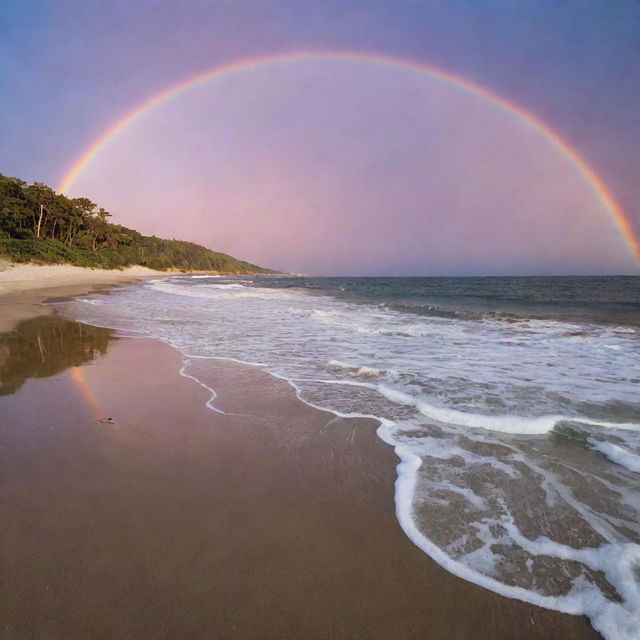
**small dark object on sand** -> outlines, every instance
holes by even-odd
[[[97,418],[96,421],[105,424],[113,424],[113,418],[109,417],[105,417],[107,418]]]

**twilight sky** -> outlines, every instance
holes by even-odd
[[[574,164],[547,139],[496,104],[473,93],[405,68],[352,61],[307,58],[278,65],[264,65],[198,85],[132,123],[96,156],[73,184],[68,195],[87,195],[113,213],[113,220],[148,233],[194,240],[260,264],[288,270],[328,274],[400,274],[637,273],[637,267],[605,208]],[[288,0],[136,0],[5,0],[0,5],[0,172],[57,186],[84,151],[112,125],[149,98],[190,77],[233,62],[301,51],[349,51],[427,64],[466,79],[527,111],[557,133],[600,177],[640,232],[640,6],[635,0],[611,2],[568,1]]]

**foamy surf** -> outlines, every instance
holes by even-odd
[[[609,442],[601,442],[590,438],[589,442],[593,449],[601,453],[614,463],[624,467],[629,470],[636,473],[640,473],[640,456],[632,453],[622,447]]]
[[[635,640],[640,636],[640,603],[638,599],[637,572],[640,567],[640,544],[605,544],[595,549],[577,550],[567,545],[558,544],[543,536],[532,540],[523,535],[509,515],[500,520],[506,535],[492,536],[488,523],[478,527],[482,544],[464,557],[452,553],[454,544],[445,549],[432,542],[417,525],[414,510],[418,472],[422,465],[422,459],[410,446],[396,444],[393,425],[387,422],[379,427],[378,434],[383,440],[394,447],[394,451],[401,461],[397,468],[398,476],[395,489],[396,515],[403,530],[412,542],[441,566],[456,576],[505,596],[564,613],[587,616],[595,627],[606,639]],[[531,572],[533,557],[578,563],[596,572],[600,572],[625,600],[618,602],[603,597],[601,590],[585,579],[574,580],[570,589],[564,595],[550,596],[530,588],[525,588],[496,579],[496,558],[491,546],[504,540],[519,545],[530,557],[524,564]],[[485,510],[485,502],[478,494],[462,491],[453,484],[447,491],[460,495],[476,509]],[[449,460],[461,452],[436,447],[433,453],[434,457]],[[442,506],[447,509],[451,508],[450,501],[442,501]]]
[[[396,489],[396,516],[407,535],[417,546],[452,573],[497,593],[563,612],[587,615],[605,638],[637,639],[640,599],[640,492],[636,476],[640,457],[640,352],[636,326],[624,326],[620,321],[591,323],[580,320],[591,308],[577,309],[571,318],[522,316],[509,297],[500,313],[470,308],[466,297],[457,298],[458,311],[449,300],[399,300],[397,281],[384,281],[379,290],[369,281],[345,281],[335,284],[319,280],[242,280],[238,278],[196,279],[175,276],[116,290],[99,305],[70,302],[61,305],[80,319],[164,339],[204,366],[220,358],[253,363],[290,383],[301,400],[339,415],[376,416],[381,422],[379,436],[393,447],[400,459]],[[570,299],[595,287],[578,283],[578,289],[565,288]],[[595,317],[606,321],[607,305],[603,302]],[[528,280],[520,285],[528,300],[532,284]],[[612,288],[610,281],[598,294],[604,300]],[[416,307],[432,309],[424,315],[410,310]],[[543,296],[550,285],[545,282],[536,295]],[[493,298],[506,286],[502,281]],[[446,312],[432,312],[440,304]]]

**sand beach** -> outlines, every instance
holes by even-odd
[[[215,412],[204,406],[212,394],[200,384],[180,375],[181,354],[156,340],[119,337],[109,329],[90,327],[57,317],[33,317],[16,327],[16,320],[45,311],[37,303],[47,295],[69,295],[95,286],[147,275],[138,270],[128,273],[84,273],[63,269],[42,278],[12,282],[3,279],[2,327],[15,327],[2,337],[3,394],[0,398],[0,508],[4,515],[0,538],[2,572],[0,613],[2,638],[380,638],[598,638],[584,618],[555,613],[491,593],[446,573],[408,540],[396,521],[393,502],[396,456],[376,435],[377,422],[363,419],[341,419],[300,402],[288,384],[252,367],[223,362],[199,381],[216,391]]]
[[[91,269],[69,265],[7,264],[0,272],[0,332],[9,331],[22,320],[50,313],[52,309],[41,304],[46,300],[52,298],[77,295],[109,285],[129,282],[136,279],[158,275],[158,271],[139,266],[134,266],[119,270]]]

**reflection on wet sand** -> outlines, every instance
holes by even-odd
[[[70,321],[56,316],[33,318],[23,322],[12,332],[0,335],[0,395],[8,395],[14,393],[30,378],[41,378],[53,375],[71,367],[75,367],[106,354],[109,342],[115,338],[113,330]]]

